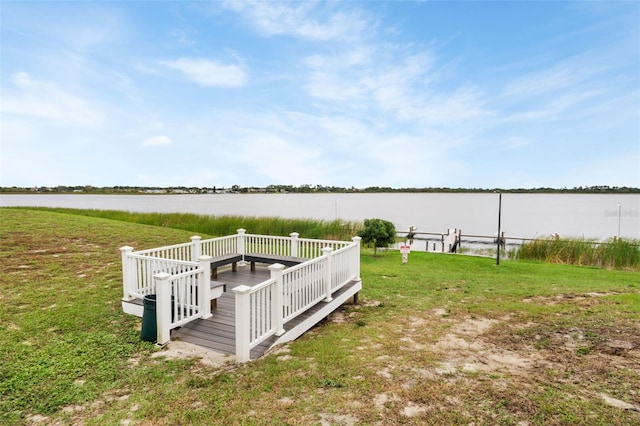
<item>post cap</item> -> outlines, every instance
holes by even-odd
[[[285,267],[285,265],[278,263],[274,263],[268,267],[269,270],[274,271],[279,271],[284,269]]]
[[[250,292],[252,288],[248,286],[244,285],[240,285],[232,289],[233,292],[237,294],[246,294]]]

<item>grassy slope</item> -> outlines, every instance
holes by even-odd
[[[213,370],[191,360],[150,359],[155,347],[139,341],[139,320],[121,313],[120,246],[130,245],[139,249],[188,241],[189,232],[58,213],[0,208],[0,423],[23,423],[37,415],[53,421],[115,424],[127,419],[155,424],[304,424],[315,423],[346,424],[353,419],[363,424],[430,423],[437,424],[515,424],[522,420],[537,424],[637,424],[639,414],[603,404],[600,392],[640,406],[637,348],[640,344],[640,275],[636,272],[616,271],[528,262],[505,262],[497,268],[490,259],[420,253],[411,253],[408,265],[401,265],[398,252],[383,253],[377,257],[366,251],[362,256],[363,306],[347,306],[339,316],[343,321],[327,321],[289,346],[284,354],[274,354],[247,365]],[[460,322],[483,318],[496,323],[482,338],[485,345],[535,354],[542,361],[534,374],[523,375],[510,370],[438,372],[441,365],[452,356],[435,344]],[[609,359],[601,351],[607,341],[624,338],[636,349]],[[576,336],[576,348],[556,348],[559,336]],[[415,418],[406,416],[406,407],[420,407]]]

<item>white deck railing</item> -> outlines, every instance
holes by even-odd
[[[352,245],[352,241],[350,242],[345,241],[325,240],[303,239],[298,239],[298,256],[307,259],[312,259],[323,255],[323,249],[329,247],[333,249],[334,251]]]
[[[123,270],[123,300],[130,300],[150,294],[157,294],[158,344],[168,343],[170,330],[194,319],[210,316],[209,299],[209,274],[212,258],[234,254],[259,254],[267,256],[284,256],[309,260],[288,269],[279,264],[271,265],[271,278],[254,287],[240,286],[234,289],[236,296],[236,358],[241,362],[249,359],[250,350],[272,335],[284,333],[284,324],[321,301],[331,302],[332,293],[351,281],[360,279],[360,237],[355,237],[349,242],[342,241],[303,239],[296,232],[287,237],[246,234],[243,228],[235,235],[203,240],[198,235],[191,238],[192,242],[134,252],[132,247],[121,247]],[[168,314],[173,309],[173,316]]]
[[[324,284],[324,278],[326,266],[326,259],[321,257],[290,268],[285,271],[282,275],[283,296],[282,300],[283,308],[283,323],[285,323],[324,299],[326,295]]]
[[[229,254],[240,253],[238,246],[239,235],[232,235],[230,236],[220,237],[201,241],[200,246],[200,250],[201,254],[214,257],[224,256]]]
[[[154,275],[156,291],[157,344],[162,345],[170,341],[170,330],[181,326],[193,320],[200,318],[207,318],[211,316],[210,309],[210,256],[202,256],[199,263],[199,267],[190,271],[174,274],[164,272]]]
[[[177,274],[194,270],[198,267],[198,263],[194,262],[149,256],[137,253],[123,252],[123,299],[130,300],[137,298],[142,298],[146,295],[155,293],[156,289],[155,287],[154,276],[160,273]]]
[[[332,253],[331,266],[331,292],[338,290],[351,281],[360,277],[360,240],[357,236],[358,239],[356,243],[342,248]]]
[[[194,254],[194,245],[195,243],[194,238],[198,239],[201,237],[192,237],[192,242],[150,249],[135,252],[136,255],[146,256],[166,259],[188,261],[196,260],[198,256]]]
[[[360,237],[354,237],[352,242],[335,252],[332,247],[323,247],[322,256],[286,269],[283,265],[275,264],[270,266],[271,278],[254,287],[240,286],[233,289],[236,296],[236,358],[239,363],[250,360],[250,351],[266,339],[274,335],[283,335],[285,324],[321,301],[331,302],[333,293],[351,281],[360,280],[359,267]]]

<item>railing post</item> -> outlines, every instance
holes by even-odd
[[[132,274],[134,269],[131,266],[129,256],[133,252],[133,247],[128,246],[124,246],[120,248],[122,259],[122,267],[123,289],[123,300],[132,300],[133,298],[130,294],[131,285],[133,280]]]
[[[322,248],[322,250],[325,260],[324,264],[325,270],[324,278],[325,290],[325,297],[324,302],[330,302],[333,300],[332,295],[332,266],[333,248],[329,247]]]
[[[274,332],[278,336],[282,336],[285,332],[283,325],[283,318],[284,314],[283,305],[283,270],[285,269],[285,265],[276,263],[268,267],[271,272],[271,279],[276,279],[275,294],[272,310],[272,322],[276,331]]]
[[[244,285],[233,288],[235,294],[236,322],[236,362],[245,362],[250,360],[250,321],[251,317],[250,306],[250,295],[251,287]]]
[[[299,257],[299,240],[298,242],[299,233],[295,232],[294,232],[290,234],[291,240],[291,244],[290,255],[293,257]]]
[[[205,255],[198,258],[200,272],[198,281],[200,289],[199,292],[201,296],[199,301],[200,303],[200,310],[202,314],[202,318],[206,319],[211,317],[211,283],[210,281],[212,256]]]
[[[354,257],[354,262],[356,263],[355,268],[355,276],[356,274],[355,280],[359,281],[361,280],[360,275],[360,250],[362,237],[356,236],[352,238],[352,242],[356,243],[357,247],[356,255]]]
[[[192,249],[191,256],[191,260],[195,262],[196,260],[197,262],[201,255],[202,257],[201,237],[199,236],[192,236],[191,238],[192,244],[191,251]]]
[[[163,345],[169,342],[170,338],[171,312],[171,292],[170,279],[171,275],[165,272],[161,272],[161,273],[154,275],[156,294],[156,311],[157,333],[157,345]]]
[[[239,262],[240,266],[244,266],[245,264],[244,258],[245,252],[245,236],[246,230],[241,228],[237,230],[238,236],[237,245],[238,253],[243,256],[243,260]]]

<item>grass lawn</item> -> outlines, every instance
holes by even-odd
[[[233,363],[211,366],[194,359],[170,359],[139,337],[140,319],[121,313],[122,285],[119,247],[127,245],[142,249],[188,241],[192,232],[54,212],[0,208],[0,424],[174,425],[191,424],[389,425],[393,424],[640,425],[640,272],[612,270],[521,261],[503,261],[498,268],[493,259],[414,252],[403,266],[399,252],[361,253],[363,288],[359,305],[347,305],[299,339],[254,362],[238,366]]]

